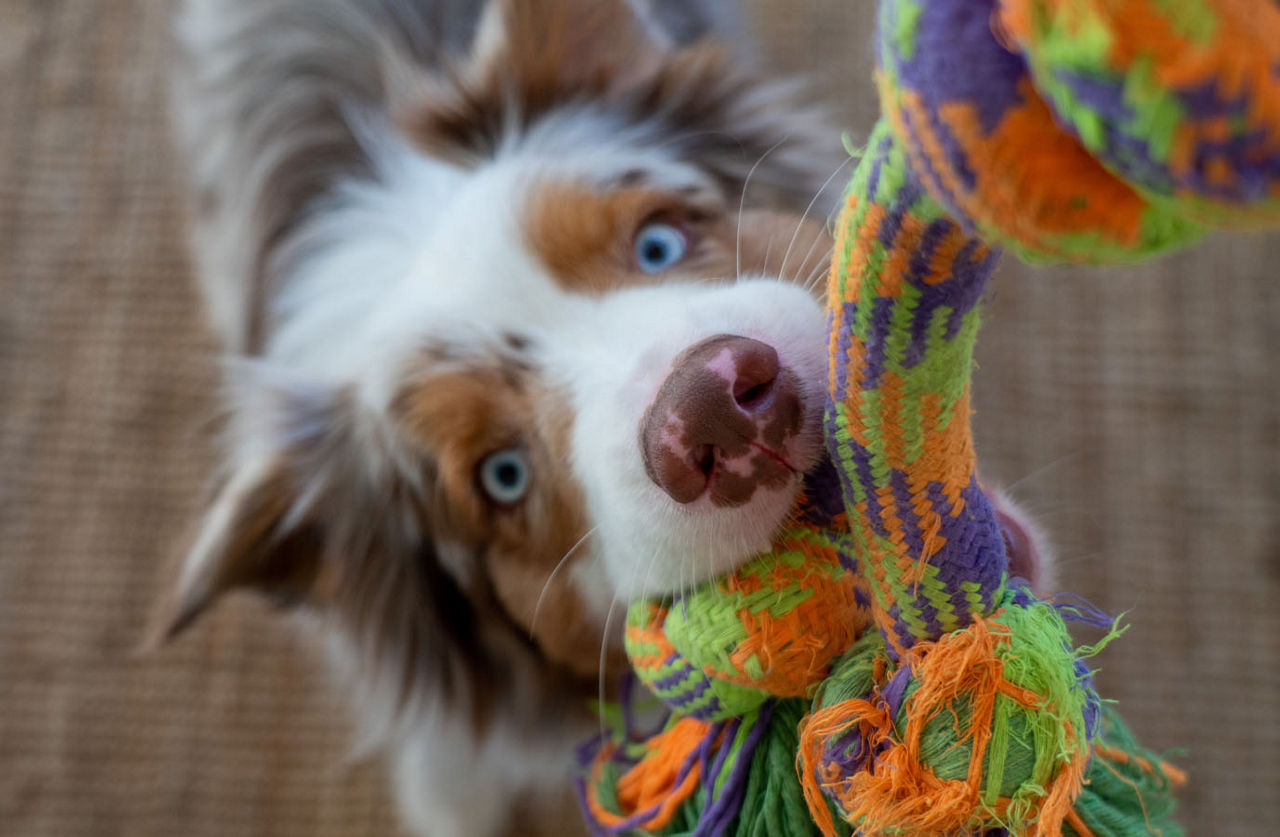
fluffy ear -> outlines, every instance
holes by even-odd
[[[525,84],[590,90],[599,94],[599,85],[622,89],[657,70],[672,43],[651,19],[624,0],[491,0],[482,17],[467,71],[475,78],[506,72],[525,79]]]
[[[839,177],[850,156],[842,149],[840,130],[832,125],[823,111],[807,101],[801,83],[769,78],[736,60],[728,48],[718,42],[703,42],[673,53],[636,104],[635,119],[655,113],[671,148],[718,176],[731,196],[745,195],[746,205],[781,205],[798,210],[810,209],[812,216],[824,222],[837,206],[844,178]]]
[[[258,590],[285,604],[305,600],[319,577],[322,538],[318,525],[292,516],[296,495],[285,466],[278,460],[247,465],[225,483],[207,513],[194,543],[183,564],[178,581],[159,606],[148,641],[149,646],[167,641],[186,627],[224,593],[239,588]]]
[[[1001,489],[989,490],[989,496],[1004,538],[1009,561],[1009,572],[1011,576],[1024,578],[1028,581],[1032,590],[1039,595],[1048,595],[1057,591],[1057,576],[1054,555],[1046,534],[1038,524]]]
[[[329,480],[317,467],[324,443],[342,431],[337,420],[337,394],[285,388],[259,368],[245,366],[233,370],[240,408],[233,424],[236,454],[232,468],[207,511],[173,588],[166,593],[154,615],[145,645],[154,646],[176,635],[226,592],[236,589],[256,590],[285,605],[309,600],[322,582],[325,524],[320,505]]]
[[[655,74],[667,56],[670,45],[663,33],[625,0],[492,0],[482,14],[470,54],[446,70],[446,78],[416,78],[393,86],[393,113],[407,136],[430,153],[465,162],[490,157],[502,141],[560,105],[577,100],[605,102],[624,94]]]

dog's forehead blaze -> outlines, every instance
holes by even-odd
[[[512,620],[528,631],[549,659],[579,674],[594,674],[599,663],[600,636],[597,621],[573,582],[572,567],[590,557],[590,546],[580,543],[588,527],[582,493],[568,464],[572,414],[561,398],[525,370],[496,361],[492,364],[419,375],[401,389],[393,404],[393,414],[436,463],[441,492],[435,496],[446,507],[433,510],[433,519],[461,524],[465,531],[439,534],[459,539],[482,551],[485,574],[497,598]],[[532,472],[529,493],[514,509],[497,508],[482,496],[475,470],[489,452],[516,445],[527,452]]]

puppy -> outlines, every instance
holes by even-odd
[[[824,273],[830,246],[822,223],[834,200],[822,189],[842,164],[839,133],[794,99],[794,88],[761,77],[723,7],[681,0],[496,0],[483,9],[444,0],[185,0],[173,107],[190,174],[194,251],[210,318],[228,347],[228,424],[220,485],[159,622],[158,635],[172,637],[227,590],[255,590],[299,612],[305,629],[325,638],[338,672],[352,687],[363,740],[388,758],[403,819],[415,833],[442,836],[508,834],[521,801],[565,797],[576,745],[596,729],[587,703],[620,667],[618,609],[637,595],[676,591],[727,570],[764,548],[789,514],[803,474],[819,460],[825,319],[811,291]]]

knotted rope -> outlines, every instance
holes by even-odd
[[[635,603],[628,618],[627,645],[640,678],[674,710],[663,729],[649,738],[626,729],[588,749],[582,791],[588,822],[600,834],[722,835],[896,834],[1175,835],[1170,789],[1181,774],[1136,744],[1115,713],[1101,706],[1085,660],[1101,646],[1074,648],[1065,619],[1116,629],[1111,621],[1072,599],[1042,601],[1008,574],[1008,555],[995,512],[978,479],[970,425],[970,383],[981,296],[998,254],[984,242],[1003,244],[1025,259],[1110,262],[1136,259],[1192,242],[1211,224],[1252,225],[1280,220],[1280,7],[1263,0],[1001,0],[881,0],[878,85],[884,113],[853,176],[840,219],[828,295],[831,357],[825,439],[840,489],[835,513],[828,471],[812,475],[798,524],[780,537],[776,550],[682,600]]]

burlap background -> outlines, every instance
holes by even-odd
[[[373,835],[394,831],[378,769],[345,761],[346,721],[311,653],[253,601],[234,601],[173,646],[147,659],[132,654],[160,577],[201,503],[208,468],[215,373],[213,347],[197,312],[177,222],[163,97],[168,4],[150,0],[0,0],[0,835]],[[1193,783],[1184,794],[1184,821],[1193,835],[1264,834],[1280,824],[1280,537],[1280,390],[1276,373],[1280,344],[1280,240],[1233,235],[1141,269],[1028,271],[1007,263],[999,276],[980,352],[979,437],[988,475],[1008,483],[1051,528],[1060,545],[1064,584],[1112,611],[1129,610],[1133,630],[1101,658],[1102,684],[1154,748],[1184,747]],[[856,137],[869,127],[875,109],[868,78],[870,0],[756,0],[752,10],[769,49],[784,67],[807,72],[837,104]]]

